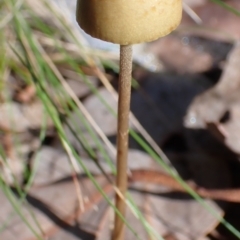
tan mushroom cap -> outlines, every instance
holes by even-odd
[[[107,41],[124,45],[152,41],[168,34],[178,26],[180,22],[182,14],[182,0],[78,0],[77,7],[77,20],[82,29],[87,33],[93,37]]]

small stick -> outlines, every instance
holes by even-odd
[[[118,120],[117,143],[117,168],[116,185],[120,192],[122,196],[116,195],[116,207],[123,217],[125,216],[126,206],[124,199],[126,195],[128,183],[127,180],[127,166],[128,150],[129,116],[130,106],[131,90],[132,68],[132,45],[120,45],[120,65],[119,88],[118,111]],[[120,217],[116,212],[115,215],[115,221],[113,233],[112,240],[124,240],[124,223]]]

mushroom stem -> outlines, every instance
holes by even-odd
[[[126,195],[127,189],[127,166],[128,150],[129,116],[130,105],[131,91],[132,67],[132,45],[120,45],[120,68],[119,85],[118,114],[118,121],[117,144],[117,168],[116,185],[120,192],[122,196],[116,195],[116,207],[123,217],[125,216],[126,205],[124,199]],[[113,233],[112,240],[124,240],[124,223],[121,218],[116,212],[115,215],[115,221]]]

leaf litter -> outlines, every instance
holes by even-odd
[[[231,38],[223,38],[202,28],[200,34],[197,30],[196,24],[186,13],[177,34],[144,46],[146,53],[145,60],[154,54],[154,58],[162,66],[158,68],[150,61],[145,65],[140,61],[135,61],[143,66],[135,65],[134,75],[139,76],[138,72],[144,72],[143,77],[138,80],[140,88],[133,91],[132,111],[138,118],[140,122],[150,133],[159,146],[165,151],[177,170],[181,173],[185,180],[191,180],[189,184],[195,187],[197,192],[204,197],[210,198],[206,201],[222,216],[230,204],[221,204],[210,199],[232,201],[220,196],[231,195],[234,191],[238,195],[229,163],[229,158],[234,162],[238,148],[233,145],[237,143],[238,137],[232,133],[237,129],[238,109],[237,104],[230,105],[230,122],[218,123],[214,122],[215,128],[225,139],[221,144],[215,143],[216,139],[207,135],[214,130],[208,126],[204,133],[186,129],[182,124],[185,112],[196,95],[204,96],[206,91],[214,92],[213,88],[208,90],[218,79],[211,71],[216,68],[220,73],[227,68],[228,61],[226,58],[234,38],[238,38],[234,25],[240,20],[216,6],[205,1],[199,1],[196,5],[191,1],[185,2],[195,11],[202,20],[205,26],[225,31],[227,26],[233,26],[226,29],[232,33]],[[33,185],[28,192],[27,200],[28,204],[21,206],[22,212],[33,225],[35,230],[42,236],[51,239],[61,239],[61,235],[69,239],[108,239],[112,220],[112,210],[102,198],[88,178],[84,177],[82,170],[78,169],[77,173],[84,202],[84,212],[79,211],[76,187],[72,180],[74,173],[69,162],[69,157],[63,150],[56,135],[52,134],[54,127],[52,121],[47,120],[47,135],[44,143],[38,140],[45,114],[43,106],[36,98],[35,89],[30,85],[25,88],[19,87],[19,93],[8,86],[5,92],[15,92],[15,97],[13,101],[2,100],[0,107],[0,113],[1,141],[8,155],[7,162],[14,162],[20,163],[18,169],[7,172],[20,176],[20,184],[25,170],[22,166],[27,166],[30,154],[40,147],[39,155],[33,165],[29,166],[31,170],[36,169]],[[165,173],[148,154],[144,153],[135,141],[131,139],[131,149],[129,154],[130,168],[133,172],[132,179],[137,172],[143,177],[130,184],[129,191],[151,226],[168,239],[207,239],[206,235],[211,233],[219,223],[209,212],[185,194],[182,189],[174,188],[177,182],[167,174],[167,184],[163,182],[154,182],[154,169],[161,179]],[[82,99],[86,108],[91,114],[105,134],[109,137],[116,135],[116,119],[105,109],[73,70],[61,66],[55,59],[55,64],[78,98]],[[112,178],[111,170],[103,160],[102,151],[98,152],[97,146],[80,123],[80,128],[84,137],[95,151],[97,158],[93,160],[87,156],[86,148],[81,145],[75,145],[73,136],[69,136],[70,141],[77,150],[86,165],[99,182],[111,199],[115,190],[93,161],[98,161],[105,172]],[[4,239],[36,239],[19,217],[15,214],[0,235]],[[46,15],[44,5],[39,2],[38,7],[30,1],[34,9],[43,20],[48,22],[61,31],[62,27],[50,15]],[[134,211],[129,211],[127,217],[129,221],[145,240],[148,237],[145,230],[134,215]],[[3,206],[1,216],[2,222],[14,213],[8,200],[1,194]],[[213,150],[217,145],[227,149],[221,157],[212,155],[218,150]],[[29,208],[33,211],[40,226],[35,225],[29,213]],[[217,24],[211,22],[209,8],[213,8]],[[173,84],[169,79],[165,81],[166,71],[172,71]],[[211,144],[207,147],[196,140],[205,138]],[[96,77],[89,77],[96,88],[100,85]],[[215,43],[222,49],[220,54],[215,50],[211,52]],[[152,74],[142,68],[150,70],[160,70],[165,72]],[[135,239],[130,231],[126,231],[126,239]],[[115,109],[116,103],[102,95]],[[11,143],[11,138],[19,138],[18,145]],[[57,50],[48,45],[48,55]],[[181,57],[181,61],[171,57],[177,52]],[[69,44],[75,45],[68,39],[64,39],[63,43]],[[223,13],[227,15],[226,23],[221,17]],[[192,40],[197,41],[194,46],[189,46]],[[84,54],[76,53],[77,57],[81,59]],[[221,96],[220,102],[225,102],[226,98]],[[186,32],[190,25],[195,28]],[[2,169],[6,171],[7,167],[3,164]],[[11,175],[10,185],[14,182]],[[112,54],[106,52],[106,58]],[[113,73],[113,84],[116,77]],[[179,88],[174,92],[175,85]],[[141,54],[137,58],[143,58]],[[167,47],[169,52],[164,51]],[[100,95],[103,90],[99,89]],[[204,46],[202,39],[206,42]],[[11,77],[15,76],[10,72]],[[204,101],[200,100],[199,105]],[[223,61],[227,61],[224,66]]]

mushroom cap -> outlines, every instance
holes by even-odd
[[[158,38],[166,35],[173,31],[180,23],[182,14],[182,0],[78,0],[77,5],[77,20],[82,29],[91,36],[99,39],[123,45],[152,41]]]

